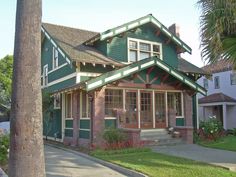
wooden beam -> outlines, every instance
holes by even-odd
[[[159,29],[155,32],[156,36],[159,36],[161,32],[161,30]]]
[[[146,81],[138,74],[137,73],[137,78],[143,82],[144,83],[146,83]]]
[[[168,79],[169,75],[168,73],[161,78],[161,82],[162,84]]]
[[[154,68],[155,67],[152,67],[147,70],[147,74],[150,74]]]
[[[155,81],[159,79],[159,75],[156,75],[149,83],[151,84],[155,82]]]

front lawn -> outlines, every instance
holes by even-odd
[[[199,144],[206,147],[221,149],[225,150],[236,151],[236,136],[228,135],[230,136],[227,136],[223,137],[218,140],[214,141],[201,141],[197,144]]]
[[[227,170],[219,167],[212,166],[207,164],[194,161],[182,158],[170,156],[165,155],[153,152],[149,149],[131,149],[127,150],[105,151],[96,151],[90,154],[98,158],[114,163],[133,170],[138,171],[152,177],[217,177],[236,176],[236,173]]]

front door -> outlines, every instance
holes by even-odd
[[[165,97],[165,93],[157,93],[159,92],[155,93],[155,127],[158,128],[166,128],[166,107],[165,109],[166,104]]]
[[[141,129],[146,128],[153,128],[153,117],[152,100],[152,92],[141,91],[140,94],[140,123]]]
[[[127,128],[138,128],[138,103],[137,105],[138,98],[137,91],[126,90],[125,101],[125,111],[126,109],[125,118],[125,122],[124,127]]]

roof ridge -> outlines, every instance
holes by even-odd
[[[47,25],[51,25],[59,27],[71,29],[76,30],[80,30],[86,32],[96,33],[99,34],[100,32],[93,31],[80,28],[78,28],[67,26],[56,24],[49,23],[45,22],[42,22],[42,25],[46,24]]]

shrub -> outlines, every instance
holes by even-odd
[[[122,131],[122,130],[114,128],[110,128],[106,129],[103,135],[103,137],[106,142],[106,148],[113,149],[117,149],[122,148],[122,147],[124,144],[126,140],[125,134]]]
[[[8,156],[8,151],[10,142],[9,135],[9,134],[5,135],[0,135],[0,164],[3,164],[3,166],[6,162],[7,164]]]
[[[199,133],[200,137],[202,137],[209,140],[215,140],[219,138],[219,137],[223,135],[223,127],[221,122],[219,121],[214,117],[209,117],[211,118],[205,121],[201,121],[199,125],[200,131],[199,129]]]

